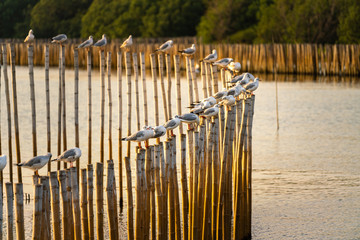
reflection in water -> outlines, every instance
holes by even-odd
[[[253,131],[253,239],[360,239],[360,163],[359,159],[360,153],[360,90],[359,79],[334,76],[324,76],[315,78],[309,75],[302,76],[298,75],[277,75],[278,85],[280,130],[276,131],[275,94],[275,87],[273,75],[259,75],[262,80],[256,94],[255,112]],[[31,157],[31,125],[30,98],[28,76],[28,69],[24,67],[17,67],[18,99],[22,161]],[[44,73],[42,68],[35,68],[35,78],[39,153],[46,153],[46,131],[45,124],[45,92]],[[83,153],[82,168],[87,165],[87,81],[86,70],[81,70],[80,75],[79,91],[80,107],[80,147]],[[100,96],[99,72],[93,71],[93,159],[99,159],[99,152],[95,151],[99,148]],[[71,70],[66,72],[67,107],[68,147],[74,146],[74,119],[73,102],[74,76]],[[58,70],[53,67],[50,72],[50,84],[51,104],[55,106],[51,111],[52,149],[56,152]],[[3,153],[7,153],[6,107],[3,93],[1,103],[2,143]],[[25,191],[32,194],[31,179],[31,171],[23,170]],[[121,234],[126,237],[126,207],[119,217],[123,227]],[[117,124],[117,95],[113,93],[113,121]],[[147,78],[148,102],[153,102],[152,81]],[[26,218],[31,222],[32,203],[25,207]],[[187,81],[183,78],[181,83],[183,94],[187,93]],[[115,72],[113,72],[112,80],[113,92],[117,89]],[[182,111],[186,112],[187,97],[183,101]],[[28,237],[31,230],[31,225],[25,224]],[[154,116],[150,115],[149,124],[154,123]],[[8,168],[5,168],[5,180],[8,180]],[[114,147],[113,156],[117,156],[117,147]],[[126,91],[125,77],[122,86]],[[42,169],[39,174],[46,174],[46,170]],[[158,100],[162,110],[162,99]],[[174,104],[172,112],[177,112]],[[127,99],[123,98],[124,107]],[[172,96],[176,96],[173,88]],[[124,201],[126,205],[126,193]]]

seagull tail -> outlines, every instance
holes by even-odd
[[[127,138],[125,137],[120,140],[124,141],[127,141]]]
[[[184,50],[180,50],[177,52],[182,53],[184,52]]]
[[[57,158],[49,160],[52,162],[60,160]]]
[[[16,164],[12,164],[15,166],[23,166],[23,163],[14,163]]]

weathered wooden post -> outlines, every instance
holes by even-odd
[[[116,207],[117,209],[116,199],[115,188],[116,190],[115,181],[114,168],[114,164],[112,160],[108,160],[107,163],[107,183],[106,189],[107,195],[108,219],[109,231],[110,239],[118,239],[118,227],[116,224],[116,214],[117,212]]]
[[[94,239],[95,239],[94,220],[94,214],[93,193],[94,189],[93,182],[93,166],[92,164],[88,164],[87,167],[87,175],[88,189],[87,193],[88,205],[88,221],[89,235],[89,239],[93,240]]]
[[[55,240],[61,240],[61,236],[60,223],[61,225],[60,216],[60,210],[59,183],[57,177],[57,172],[51,172],[50,175],[50,179],[51,199],[51,209],[52,215],[53,235]]]
[[[100,58],[100,86],[101,90],[100,109],[100,159],[101,163],[104,163],[104,129],[105,105],[105,55],[104,50],[100,50],[99,52]]]
[[[86,171],[88,171],[84,168],[85,169],[81,169],[80,174],[80,183],[81,189],[80,187],[81,193],[81,202],[80,206],[81,210],[81,216],[82,234],[82,238],[86,240],[87,239],[89,239],[89,234],[88,215],[88,209],[87,190],[87,175]]]
[[[33,232],[32,239],[35,240],[40,240],[41,238],[41,232],[42,208],[43,188],[42,184],[36,184],[34,187],[34,205],[33,224]],[[12,228],[11,230],[11,235],[12,233]]]
[[[15,198],[16,206],[15,204],[16,219],[15,217],[16,223],[16,229],[17,239],[25,239],[24,219],[24,205],[23,188],[23,184],[21,183],[16,183],[15,186]],[[2,231],[0,231],[1,233],[2,235]]]
[[[91,53],[90,49],[87,49],[87,65],[88,85],[88,98],[87,96],[88,104],[88,148],[88,164],[91,164],[92,160],[92,91],[91,72]]]
[[[119,179],[119,188],[120,202],[119,200],[120,209],[122,209],[123,205],[123,182],[122,178],[123,174],[122,167],[122,158],[123,160],[122,146],[122,108],[122,66],[121,62],[122,56],[121,52],[117,52],[117,72],[118,92],[118,151]]]
[[[79,126],[79,67],[78,54],[78,50],[74,48],[74,117],[75,137],[75,147],[80,147],[80,143]],[[78,184],[79,183],[80,169],[80,160],[78,157],[76,160],[76,164],[77,174],[76,172],[77,178],[76,180]]]
[[[70,169],[71,177],[71,187],[72,199],[72,203],[74,223],[75,227],[74,226],[75,232],[75,239],[81,239],[81,218],[79,198],[79,190],[77,178],[77,170],[76,168],[72,168]]]
[[[98,162],[96,164],[95,174],[96,188],[96,220],[97,228],[96,226],[97,232],[97,239],[101,240],[104,239],[104,232],[103,225],[104,218],[103,220],[104,215],[103,204],[103,164]]]
[[[46,112],[47,132],[47,152],[51,152],[51,130],[50,111],[50,95],[49,76],[49,46],[47,43],[45,46],[45,86],[46,104]],[[47,165],[48,165],[48,173],[52,172],[51,171],[51,161],[49,161]]]

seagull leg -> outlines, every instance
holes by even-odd
[[[35,175],[39,176],[38,171],[37,169],[35,172]]]
[[[148,141],[145,141],[145,148],[148,148],[149,146],[149,145]]]
[[[74,167],[73,166],[73,162],[70,163],[70,168]]]
[[[142,142],[138,142],[138,147],[141,149],[142,148],[141,143]]]
[[[171,137],[174,137],[175,136],[173,132],[173,130],[171,130],[170,133],[171,133]]]

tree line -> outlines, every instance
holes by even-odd
[[[26,36],[29,29],[32,28],[37,38],[48,38],[60,33],[66,33],[69,38],[86,38],[91,35],[98,39],[105,32],[109,38],[124,38],[131,34],[135,37],[164,37],[197,36],[205,43],[215,42],[248,43],[360,43],[360,0],[295,0],[291,1],[283,0],[0,0],[0,38],[22,38]]]

